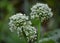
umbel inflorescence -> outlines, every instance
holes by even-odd
[[[10,21],[9,21],[9,28],[11,30],[11,32],[16,32],[17,34],[20,37],[20,40],[23,36],[24,33],[28,41],[31,40],[35,39],[38,36],[37,33],[38,33],[37,29],[35,27],[32,26],[32,22],[29,20],[29,16],[27,16],[25,14],[22,14],[22,13],[17,13],[16,15],[11,16],[9,19]],[[32,20],[34,19],[35,20],[37,18],[38,19],[39,18],[39,21],[43,22],[44,21],[44,19],[47,19],[53,16],[53,13],[52,13],[51,8],[49,8],[47,4],[38,3],[32,7],[31,10],[30,16]],[[40,26],[40,25],[39,25]],[[39,28],[40,29],[40,28]],[[40,31],[40,30],[39,31]]]
[[[44,19],[47,19],[53,16],[53,13],[51,12],[51,8],[48,8],[50,7],[46,4],[38,3],[32,7],[31,10],[31,14],[30,12],[31,19],[33,19],[37,17],[38,18],[41,20],[42,23]]]
[[[28,16],[24,15],[26,14],[17,13],[19,14],[14,15],[9,18],[10,20],[9,24],[9,28],[11,31],[12,32],[16,31],[18,35],[20,38],[20,40],[22,36],[23,38],[23,32],[24,32],[26,36],[28,41],[33,39],[36,35],[34,34],[36,34],[36,30],[35,27],[31,26],[32,22],[31,24],[31,20],[30,22]]]

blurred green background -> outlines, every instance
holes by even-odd
[[[32,6],[38,2],[39,3],[40,2],[40,3],[47,3],[51,9],[52,8],[53,14],[54,14],[53,17],[49,21],[47,25],[47,21],[45,25],[43,25],[45,27],[49,29],[46,29],[47,31],[55,30],[55,29],[60,29],[60,0],[0,0],[0,43],[22,43],[17,36],[16,33],[11,33],[8,27],[9,18],[12,15],[17,13],[20,13],[20,12],[24,14],[29,15],[31,11],[30,9]],[[46,25],[46,26],[45,26]]]

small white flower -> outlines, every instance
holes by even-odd
[[[38,17],[42,20],[41,21],[42,23],[44,19],[47,19],[53,16],[53,13],[51,12],[51,8],[48,8],[50,7],[46,4],[40,3],[38,3],[32,7],[31,10],[31,14],[30,12],[31,19],[35,19],[33,18]]]

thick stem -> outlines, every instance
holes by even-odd
[[[41,36],[40,33],[41,26],[41,22],[40,20],[37,26],[38,27],[37,32],[37,43],[39,43],[40,37]]]
[[[40,18],[36,18],[32,20],[33,25],[37,27],[37,43],[39,43],[40,37],[41,37],[40,33],[41,23],[41,19]]]

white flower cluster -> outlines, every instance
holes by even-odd
[[[35,35],[36,33],[36,29],[30,25],[32,24],[31,21],[30,22],[28,16],[24,15],[26,14],[17,13],[19,14],[14,15],[9,18],[10,20],[9,24],[9,28],[11,31],[12,32],[16,31],[19,37],[21,38],[23,34],[23,32],[24,32],[28,40],[33,38],[37,35]]]
[[[44,19],[47,19],[51,17],[52,17],[53,13],[51,12],[51,8],[49,8],[47,4],[38,3],[32,7],[31,10],[31,14],[30,12],[31,19],[35,19],[33,18],[38,17],[41,19],[41,23]]]

